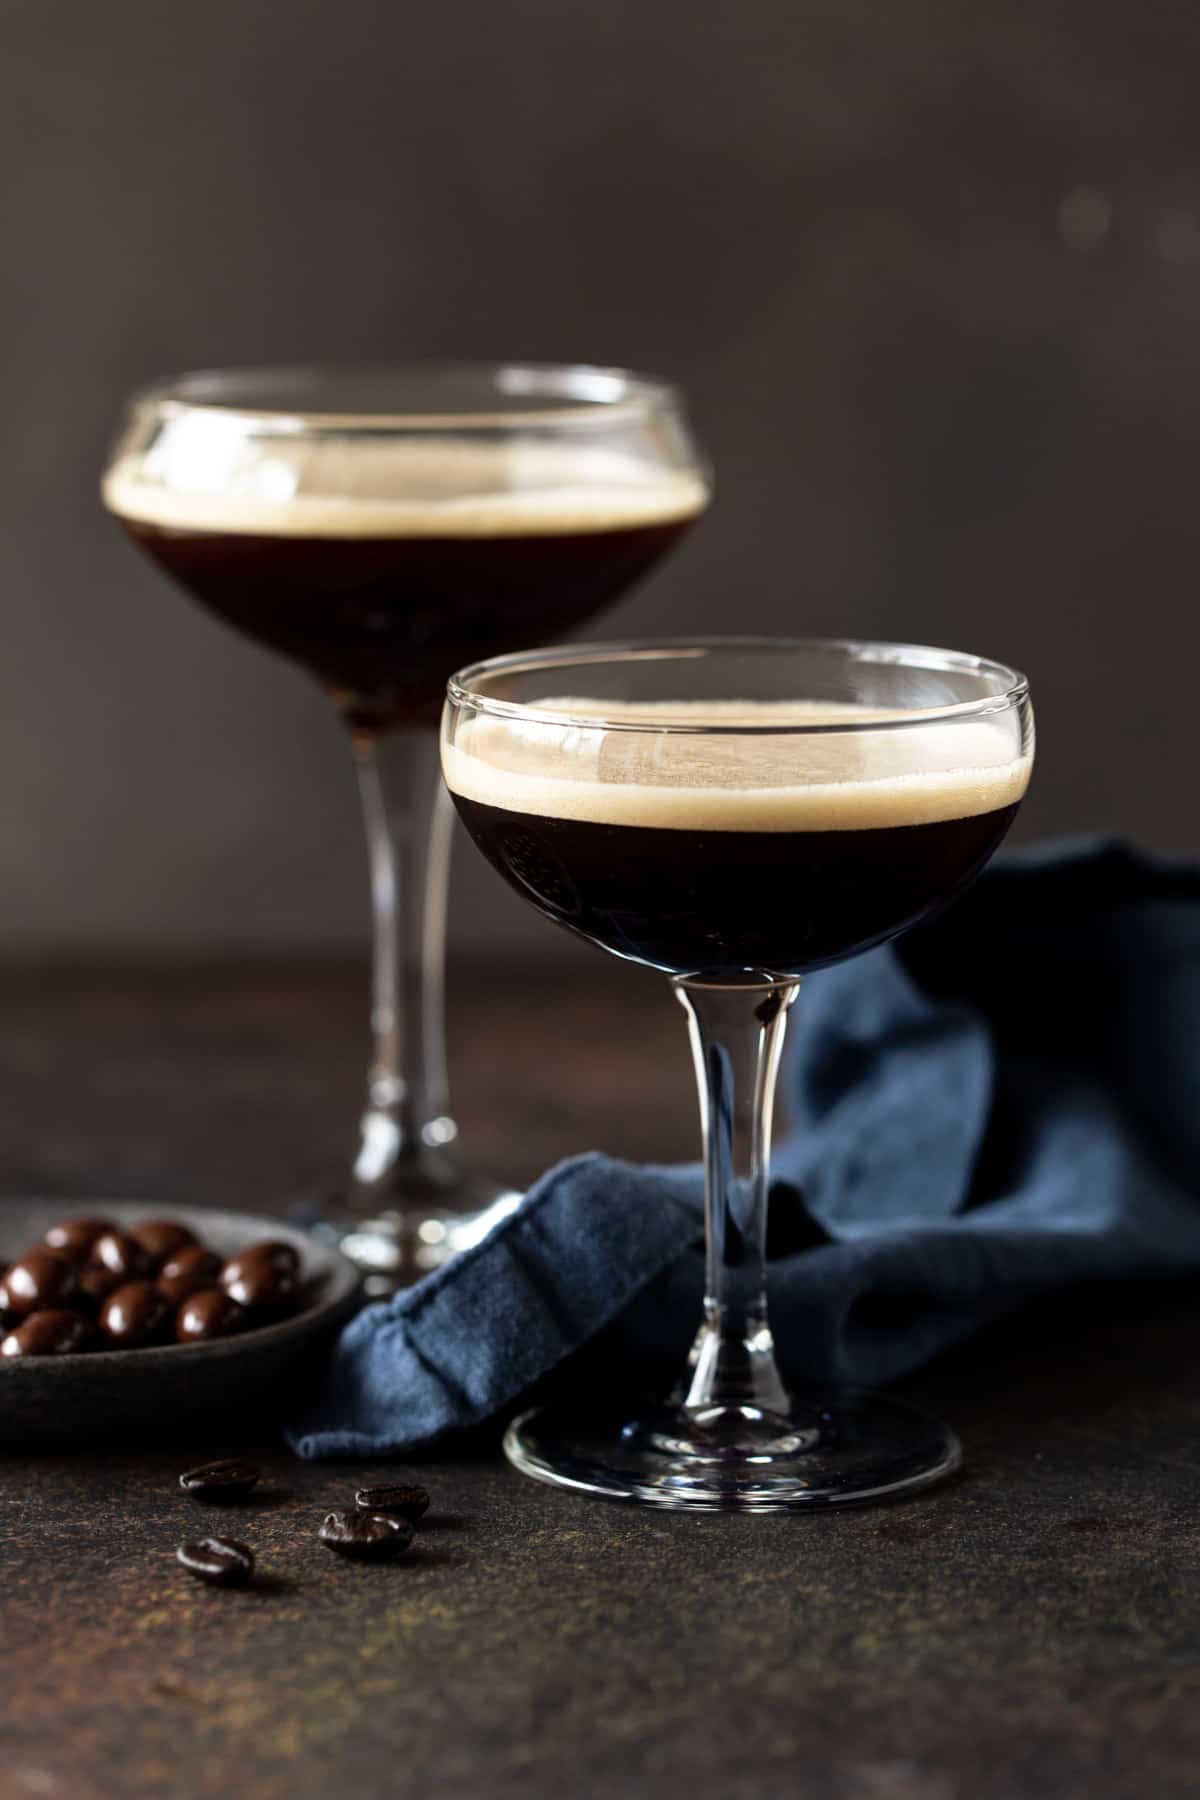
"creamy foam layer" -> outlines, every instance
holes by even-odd
[[[598,725],[560,726],[479,715],[460,724],[454,743],[443,741],[443,771],[453,794],[506,810],[579,821],[688,830],[781,832],[860,829],[950,821],[996,810],[1019,802],[1029,782],[1033,757],[1021,752],[1015,713],[875,730],[765,736],[607,731]],[[625,705],[563,696],[539,700],[538,707],[635,723],[739,725],[850,725],[912,716],[845,704],[813,703],[702,702]]]
[[[111,512],[131,521],[173,530],[289,536],[376,537],[561,535],[685,521],[703,510],[709,495],[699,476],[656,466],[633,455],[583,443],[542,444],[519,440],[480,443],[450,438],[409,439],[249,437],[243,425],[217,415],[193,414],[168,422],[146,454],[120,458],[103,478],[103,497]]]

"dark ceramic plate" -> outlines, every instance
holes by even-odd
[[[147,1443],[172,1438],[201,1422],[279,1423],[308,1380],[335,1327],[353,1310],[360,1297],[360,1274],[339,1252],[281,1221],[222,1211],[125,1202],[103,1203],[20,1199],[0,1201],[0,1260],[11,1260],[40,1239],[51,1224],[74,1213],[100,1214],[127,1228],[143,1219],[169,1217],[184,1222],[225,1257],[266,1236],[292,1242],[301,1258],[304,1310],[286,1321],[238,1336],[206,1343],[76,1355],[0,1359],[0,1446],[64,1445],[100,1439]]]

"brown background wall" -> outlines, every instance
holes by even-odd
[[[338,726],[302,677],[221,631],[139,564],[99,511],[95,477],[124,391],[179,366],[257,359],[503,355],[632,362],[684,383],[719,470],[719,504],[691,545],[605,625],[623,633],[729,627],[911,636],[997,654],[1029,669],[1039,702],[1042,760],[1024,831],[1111,828],[1195,850],[1200,442],[1200,16],[1190,4],[1065,0],[1039,7],[904,0],[752,0],[695,6],[680,0],[532,0],[408,7],[391,0],[208,0],[201,6],[146,0],[8,0],[0,27],[0,167],[6,187],[0,562],[6,635],[0,674],[0,926],[6,941],[357,942],[366,905],[355,802]],[[565,950],[464,849],[458,863],[457,940]]]

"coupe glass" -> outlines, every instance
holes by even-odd
[[[707,504],[708,481],[675,393],[661,382],[591,367],[418,365],[398,368],[240,370],[187,375],[136,396],[104,477],[103,497],[137,544],[187,591],[235,628],[304,666],[327,689],[350,729],[365,816],[374,918],[371,1063],[359,1154],[342,1191],[321,1196],[307,1215],[386,1285],[421,1272],[480,1235],[517,1197],[461,1166],[447,1094],[443,1033],[443,938],[452,813],[438,777],[436,730],[447,678],[464,660],[570,633],[623,593],[674,545]]]
[[[519,1417],[506,1436],[508,1457],[530,1476],[590,1493],[694,1509],[789,1509],[896,1494],[932,1482],[958,1465],[960,1449],[951,1430],[894,1398],[787,1387],[777,1364],[766,1304],[765,1236],[773,1096],[787,1021],[804,975],[884,942],[929,916],[968,885],[1008,830],[1032,772],[1033,722],[1026,681],[1010,669],[966,655],[900,644],[734,640],[555,649],[474,664],[451,680],[443,725],[443,770],[468,832],[499,872],[545,916],[618,956],[665,972],[687,1016],[700,1099],[706,1184],[707,1276],[702,1323],[680,1388],[665,1402],[593,1416],[563,1404]]]

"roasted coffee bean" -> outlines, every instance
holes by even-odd
[[[320,1539],[327,1547],[348,1558],[364,1560],[383,1560],[407,1550],[412,1542],[413,1528],[408,1521],[390,1514],[361,1511],[339,1510],[327,1514],[320,1529]]]
[[[159,1269],[164,1263],[184,1249],[197,1243],[195,1233],[182,1224],[168,1220],[151,1220],[131,1227],[129,1235],[145,1252],[155,1269]]]
[[[157,1278],[157,1285],[172,1304],[179,1305],[197,1291],[216,1286],[223,1262],[217,1254],[199,1244],[185,1248],[170,1257],[160,1269]]]
[[[36,1311],[0,1341],[0,1355],[7,1357],[60,1355],[84,1352],[95,1345],[96,1335],[93,1325],[81,1313],[60,1309]]]
[[[103,1233],[95,1242],[92,1249],[92,1261],[131,1281],[145,1278],[151,1271],[151,1260],[142,1247],[133,1237],[118,1230]]]
[[[35,1248],[12,1265],[0,1286],[0,1310],[19,1319],[37,1311],[60,1308],[71,1304],[79,1290],[76,1268],[65,1255],[47,1248]]]
[[[357,1507],[362,1511],[394,1514],[415,1523],[425,1514],[429,1505],[428,1492],[420,1485],[389,1484],[359,1489],[355,1497]]]
[[[290,1309],[295,1297],[298,1277],[298,1256],[291,1245],[281,1241],[265,1240],[239,1253],[225,1263],[219,1283],[240,1305],[264,1314],[274,1314]]]
[[[260,1478],[260,1470],[255,1465],[232,1458],[215,1460],[183,1472],[179,1478],[179,1485],[192,1497],[202,1501],[219,1503],[244,1499],[257,1484]]]
[[[209,1538],[181,1545],[176,1553],[178,1562],[194,1577],[215,1586],[234,1587],[248,1585],[254,1571],[256,1558],[248,1546],[235,1540],[222,1538]]]
[[[180,1343],[204,1342],[233,1335],[248,1328],[251,1322],[245,1308],[240,1305],[222,1288],[207,1288],[193,1294],[181,1305],[176,1316],[175,1335]]]
[[[100,1308],[99,1325],[113,1349],[139,1348],[162,1340],[168,1328],[171,1309],[168,1301],[149,1280],[126,1282],[114,1290]]]
[[[79,1270],[78,1278],[79,1290],[78,1301],[95,1313],[112,1292],[124,1283],[124,1277],[98,1264],[90,1264]]]
[[[82,1216],[63,1220],[53,1226],[46,1232],[44,1240],[45,1246],[59,1252],[76,1261],[85,1261],[90,1257],[94,1244],[98,1238],[117,1229],[109,1219]]]

